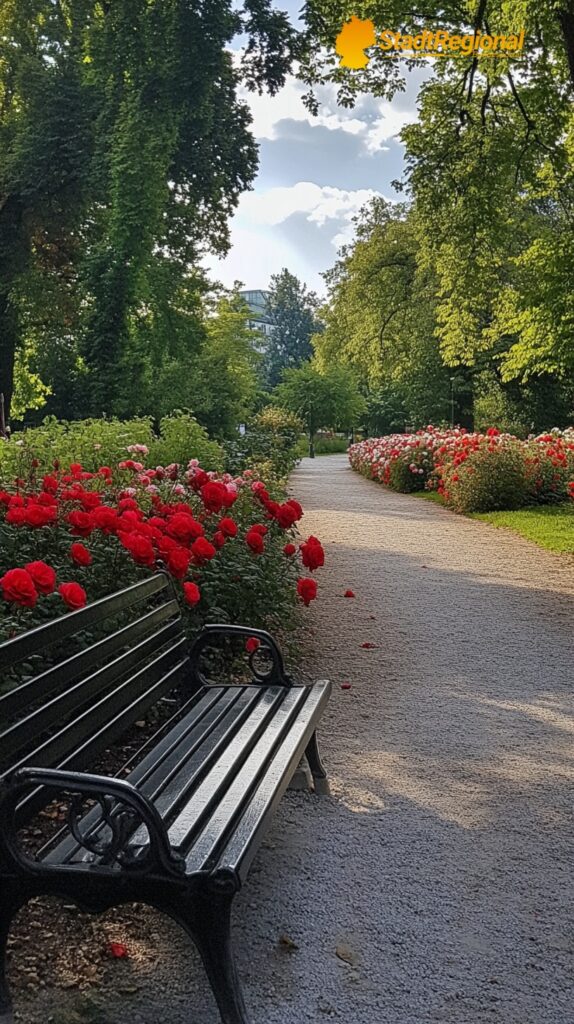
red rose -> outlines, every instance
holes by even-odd
[[[19,526],[24,524],[26,520],[26,510],[22,507],[11,505],[6,515],[6,524]]]
[[[223,505],[226,508],[231,508],[239,496],[239,492],[231,488],[226,487],[224,496]]]
[[[58,591],[65,603],[70,609],[75,610],[82,608],[87,604],[87,596],[85,591],[78,583],[72,582],[59,585]]]
[[[51,475],[47,475],[43,477],[42,484],[44,490],[53,493],[53,494],[57,492],[59,486],[59,482],[56,476]]]
[[[223,484],[215,481],[210,481],[202,486],[200,491],[202,500],[205,506],[208,511],[216,513],[220,512],[225,503],[227,495],[227,490]]]
[[[131,497],[127,497],[120,500],[118,504],[118,507],[121,512],[128,511],[139,511],[139,507],[137,502]]]
[[[94,528],[94,517],[97,513],[89,513],[85,511],[78,510],[70,512],[66,519],[72,528],[72,534],[75,536],[86,537],[90,535]]]
[[[4,576],[0,579],[0,585],[4,599],[16,603],[22,607],[33,608],[36,603],[38,595],[33,579],[25,569],[16,568],[6,572]]]
[[[200,601],[201,595],[199,588],[194,582],[187,582],[183,584],[184,598],[186,603],[193,607]]]
[[[86,511],[90,511],[100,505],[102,500],[101,495],[96,492],[82,491],[78,496],[79,499],[83,507]]]
[[[276,517],[279,512],[281,506],[277,502],[273,501],[267,501],[264,503],[267,511],[267,518],[272,519]]]
[[[265,549],[264,539],[260,532],[250,529],[245,536],[245,542],[254,554],[262,554]]]
[[[263,538],[268,532],[268,527],[262,524],[255,524],[250,528],[250,532],[259,533]]]
[[[123,546],[128,550],[136,564],[148,567],[152,567],[155,562],[155,554],[153,546],[150,540],[141,533],[131,532],[126,534],[122,533],[120,539]]]
[[[296,520],[294,521],[299,521],[303,516],[303,509],[299,502],[294,499],[290,499],[285,503],[292,507],[296,514]]]
[[[195,469],[189,481],[192,488],[196,491],[198,491],[205,485],[209,482],[209,478],[207,473],[201,469]]]
[[[24,522],[28,525],[35,528],[40,528],[53,523],[57,520],[57,509],[52,507],[47,507],[34,502],[25,509]]]
[[[304,543],[300,547],[303,564],[312,571],[324,565],[325,557],[323,548],[318,539],[312,536]]]
[[[170,517],[167,527],[167,533],[181,543],[188,544],[193,540],[202,536],[204,531],[202,526],[188,514],[178,513]]]
[[[224,517],[219,522],[219,529],[224,535],[224,536],[233,538],[237,536],[238,530],[238,526],[232,518],[228,517]]]
[[[281,528],[288,529],[296,523],[297,514],[290,504],[286,503],[279,506],[275,514],[276,520]]]
[[[117,526],[117,530],[124,532],[140,531],[141,527],[141,513],[137,513],[132,510],[128,510],[118,515]]]
[[[289,543],[284,546],[283,551],[286,556],[292,556],[296,553],[296,549],[295,544]]]
[[[26,564],[25,569],[31,577],[38,592],[46,595],[50,594],[54,591],[56,582],[56,573],[54,569],[43,561],[39,560]]]
[[[211,560],[217,553],[215,546],[209,542],[205,537],[199,537],[192,544],[191,549],[193,556],[199,562]]]
[[[251,637],[247,639],[245,645],[245,649],[249,654],[253,654],[258,650],[261,645],[261,641],[255,637]]]
[[[164,536],[157,540],[157,547],[162,556],[167,556],[179,546],[173,538],[164,535]]]
[[[226,543],[226,538],[222,531],[217,530],[212,539],[214,544],[217,549],[221,549]]]
[[[70,554],[73,561],[78,565],[86,567],[92,564],[93,559],[89,550],[81,542],[72,543],[70,550]]]
[[[93,511],[91,516],[94,527],[108,534],[116,531],[118,523],[118,514],[116,510],[107,506],[100,506]]]
[[[41,491],[38,495],[36,500],[38,504],[46,506],[56,507],[58,503],[56,498],[51,493],[46,491]]]
[[[315,580],[310,578],[299,578],[297,582],[297,593],[307,607],[317,596],[317,584]]]
[[[184,578],[188,570],[191,556],[189,552],[185,547],[177,546],[167,554],[167,567],[169,571],[175,578],[180,580]]]

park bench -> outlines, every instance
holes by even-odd
[[[281,651],[267,632],[240,626],[207,625],[191,646],[183,634],[180,611],[170,579],[161,573],[0,645],[0,668],[3,678],[24,664],[24,680],[0,696],[0,1022],[10,1020],[10,1002],[5,973],[6,944],[11,921],[19,908],[36,895],[59,895],[94,914],[128,902],[143,902],[165,912],[181,924],[197,945],[225,1024],[246,1024],[248,1019],[233,958],[230,928],[231,903],[242,885],[280,799],[306,753],[317,793],[329,791],[318,751],[315,729],[330,694],[329,682],[295,686],[285,672]],[[224,680],[211,681],[206,672],[219,668],[224,649],[239,638],[243,654],[246,636],[259,638],[262,647],[248,658],[248,683],[236,683],[235,661]],[[141,749],[110,777],[97,771],[98,761],[116,750],[127,729]],[[62,819],[57,832],[30,849],[31,824],[40,810],[48,824],[54,805]],[[141,746],[142,715],[158,720]]]

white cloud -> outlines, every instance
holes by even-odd
[[[313,287],[322,292],[324,285],[319,275],[319,269],[325,269],[334,262],[335,253],[342,244],[352,241],[354,231],[353,218],[363,206],[380,193],[373,189],[346,190],[302,181],[291,187],[277,187],[243,194],[232,223],[231,238],[232,246],[229,256],[222,261],[209,256],[204,262],[211,275],[230,287],[236,279],[244,281],[248,287],[267,287],[270,275],[278,272],[286,266]],[[323,241],[327,262],[320,268],[316,266],[313,251],[319,236]],[[303,224],[297,227],[296,235],[299,240],[296,245],[286,223],[295,214],[303,215]],[[327,257],[330,250],[333,258]]]
[[[388,100],[368,98],[368,103],[359,102],[355,110],[339,107],[336,101],[336,86],[321,86],[318,90],[320,105],[319,115],[313,116],[304,106],[302,98],[306,89],[296,78],[290,76],[282,89],[273,97],[266,94],[258,95],[242,89],[242,97],[249,105],[253,118],[253,131],[257,139],[276,140],[280,135],[280,123],[286,119],[307,123],[313,127],[320,126],[334,131],[339,130],[361,138],[367,153],[373,154],[386,149],[384,143],[396,137],[405,125],[417,120],[417,112],[414,105],[402,109]]]
[[[322,227],[329,221],[350,221],[363,205],[379,194],[375,189],[345,190],[330,186],[320,186],[312,182],[302,181],[290,187],[275,187],[262,191],[246,193],[241,198],[237,214],[237,221],[245,224],[273,226],[280,224],[296,213],[304,213],[309,223]]]

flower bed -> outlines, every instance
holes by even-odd
[[[176,464],[145,469],[143,462],[149,451],[145,445],[136,444],[119,464],[87,471],[77,462],[63,470],[56,461],[49,474],[33,463],[26,479],[21,478],[0,492],[0,591],[6,603],[0,626],[2,640],[70,609],[75,609],[164,567],[176,581],[191,633],[207,620],[220,620],[283,629],[292,622],[297,605],[310,603],[317,595],[317,583],[311,574],[324,563],[324,550],[316,537],[299,544],[295,531],[304,511],[298,503],[273,493],[248,469],[240,476],[204,471],[194,459],[184,469]]]
[[[406,493],[421,489],[436,490],[450,507],[459,512],[486,511],[517,508],[537,503],[546,504],[565,500],[574,493],[571,482],[574,475],[574,430],[554,431],[524,441],[491,427],[485,434],[467,432],[463,429],[441,430],[431,426],[412,434],[397,434],[361,442],[350,449],[349,456],[353,469],[398,491]]]

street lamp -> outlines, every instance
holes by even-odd
[[[451,389],[451,429],[454,429],[455,411],[455,391],[454,389],[455,377],[450,377]]]

